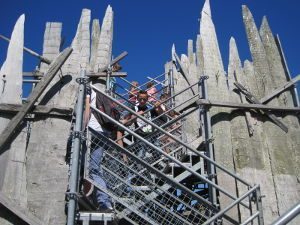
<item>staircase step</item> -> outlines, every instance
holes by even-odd
[[[106,224],[109,221],[113,221],[115,219],[115,215],[114,213],[110,213],[92,212],[79,212],[79,220],[83,222],[81,223],[84,225],[88,225],[89,223],[89,221],[102,221]]]
[[[136,191],[150,191],[151,189],[150,190],[149,186],[132,186],[132,189]]]
[[[174,167],[182,167],[176,163],[172,162],[171,163],[170,161],[169,166]],[[180,163],[188,167],[192,167],[192,164],[189,162],[183,162],[185,163]]]

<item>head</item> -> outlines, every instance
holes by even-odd
[[[131,89],[136,88],[138,87],[139,83],[136,81],[132,81],[131,84]]]
[[[148,82],[147,85],[147,89],[148,89],[154,86],[154,83],[152,82]]]
[[[162,101],[166,100],[169,96],[167,93],[163,93],[162,95],[161,93],[160,100]]]
[[[147,103],[148,99],[148,95],[146,91],[142,90],[141,89],[138,93],[137,98],[138,101],[140,106],[145,106]]]
[[[121,70],[122,68],[122,66],[118,63],[117,63],[112,66],[112,70],[113,72],[117,72]]]

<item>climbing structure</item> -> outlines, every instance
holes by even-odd
[[[113,34],[113,9],[108,5],[101,28],[98,20],[93,20],[90,33],[91,11],[83,8],[76,34],[69,48],[63,49],[61,37],[62,25],[58,23],[47,23],[44,38],[43,55],[38,54],[24,46],[24,14],[19,18],[10,39],[2,38],[9,41],[7,57],[0,71],[0,133],[0,224],[87,224],[95,220],[105,224],[111,221],[128,224],[269,224],[282,215],[291,207],[300,201],[299,191],[299,120],[296,114],[300,112],[298,97],[294,84],[299,80],[299,76],[291,80],[278,35],[274,37],[264,16],[261,28],[257,29],[250,11],[246,6],[241,7],[252,59],[241,62],[234,37],[230,39],[229,63],[227,73],[225,71],[212,18],[209,0],[205,1],[201,14],[200,29],[195,42],[188,40],[188,54],[177,55],[174,44],[170,52],[170,61],[166,63],[164,74],[146,78],[155,84],[157,90],[156,97],[165,92],[169,97],[163,102],[167,107],[167,121],[162,121],[159,117],[149,120],[132,110],[132,104],[128,99],[130,79],[124,71],[115,72],[112,68],[126,56],[127,51],[112,60]],[[87,88],[101,93],[117,105],[123,119],[129,112],[152,127],[152,132],[146,136],[140,136],[135,128],[125,126],[92,106],[92,111],[101,114],[124,131],[124,146],[119,146],[117,142],[83,127],[84,104]],[[111,214],[98,212],[92,197],[84,190],[87,183],[107,193],[114,202],[114,210]],[[100,166],[107,184],[106,188],[94,180],[92,166],[94,162],[90,152],[100,146],[106,149]],[[36,71],[24,73],[22,68],[24,50],[42,61]],[[22,102],[22,82],[34,83],[30,96]],[[292,224],[299,224],[299,217],[293,220]],[[146,83],[137,88],[145,89]],[[29,74],[31,81],[24,79]]]

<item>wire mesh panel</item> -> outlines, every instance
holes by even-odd
[[[127,136],[132,135],[134,141],[124,147],[118,146],[116,142],[106,137],[105,133],[94,133],[90,141],[85,168],[85,176],[97,188],[108,194],[115,202],[115,209],[119,217],[123,217],[134,224],[201,224],[207,221],[214,222],[221,220],[226,220],[234,224],[243,222],[238,218],[231,218],[226,215],[227,211],[218,214],[220,210],[217,205],[210,202],[210,194],[208,190],[214,189],[219,196],[224,195],[233,202],[234,206],[240,210],[245,210],[249,212],[249,219],[259,211],[258,203],[259,196],[254,189],[241,199],[237,193],[230,193],[210,180],[216,176],[213,171],[207,173],[208,167],[212,166],[217,168],[231,181],[244,188],[246,192],[250,189],[249,185],[237,176],[218,165],[206,156],[208,142],[203,142],[195,149],[184,143],[184,136],[182,128],[182,120],[170,117],[168,123],[162,123],[159,119],[151,120],[144,119],[147,125],[152,125],[152,132],[144,136],[139,136],[136,128],[129,129],[113,119],[110,120],[127,132]],[[118,103],[125,113],[127,109],[118,99]],[[93,157],[100,148],[101,156]],[[140,116],[131,111],[136,117]],[[124,154],[127,156],[125,161]]]
[[[142,217],[134,212],[138,212],[149,218],[157,224],[198,224],[205,221],[208,215],[213,213],[212,209],[207,208],[193,197],[190,193],[180,189],[170,182],[149,170],[145,169],[144,165],[135,161],[129,157],[129,163],[124,162],[120,152],[120,147],[100,133],[92,138],[92,145],[94,149],[100,147],[106,149],[101,163],[101,167],[98,171],[94,171],[94,166],[90,166],[94,163],[93,152],[88,155],[89,161],[87,171],[88,178],[92,180],[95,174],[102,177],[106,181],[106,186],[94,182],[95,186],[102,190],[107,192],[117,201],[116,210],[121,214],[140,224],[144,224]],[[124,208],[125,202],[135,210],[128,210]]]

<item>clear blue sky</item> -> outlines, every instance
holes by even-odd
[[[150,1],[132,0],[74,0],[70,1],[58,0],[45,1],[37,0],[2,0],[0,11],[0,33],[10,37],[15,21],[24,12],[26,16],[25,25],[25,46],[42,54],[42,44],[45,25],[47,21],[63,22],[63,35],[66,40],[65,47],[69,45],[75,34],[82,8],[92,9],[92,18],[98,18],[102,21],[106,7],[109,3],[114,9],[114,40],[113,51],[114,57],[126,50],[130,53],[122,62],[123,70],[128,72],[128,80],[146,81],[146,76],[153,76],[163,73],[165,61],[170,60],[171,46],[175,43],[178,54],[187,53],[187,39],[195,40],[199,29],[199,19],[204,0],[154,0]],[[290,70],[293,76],[300,73],[299,63],[300,43],[300,13],[300,0],[211,0],[212,14],[216,29],[225,69],[227,71],[229,40],[232,35],[236,40],[242,60],[250,59],[250,54],[242,19],[241,5],[246,4],[253,13],[256,22],[259,26],[263,15],[267,16],[274,34],[279,34],[284,48]],[[25,59],[24,71],[32,71],[37,62],[32,56],[25,54]],[[6,53],[7,43],[0,39],[0,63],[2,66]]]

